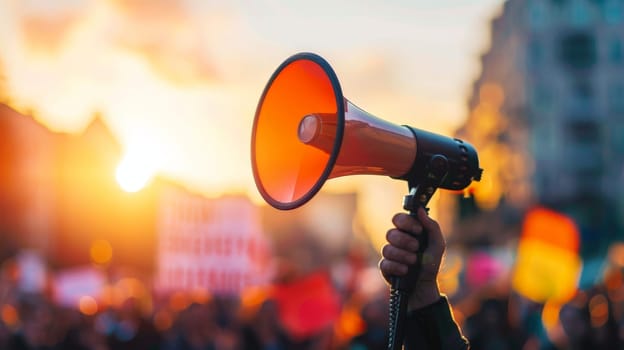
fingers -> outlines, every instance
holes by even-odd
[[[415,263],[417,259],[417,255],[413,252],[405,250],[395,246],[387,244],[383,247],[382,252],[383,257],[388,260],[406,265],[411,265]]]
[[[417,236],[425,232],[428,234],[429,244],[438,247],[444,247],[445,241],[438,222],[429,217],[424,208],[420,207],[417,212],[416,218],[404,213],[399,213],[394,216],[392,221],[396,228],[396,230],[390,230],[387,235],[387,239],[390,244],[403,247],[409,250],[413,250],[413,244],[418,244],[408,242],[406,238],[399,238],[401,237],[397,232],[403,231],[405,236],[409,236],[408,233],[412,235]]]
[[[393,246],[400,247],[408,251],[416,252],[419,248],[419,242],[417,238],[403,231],[396,229],[392,229],[387,232],[386,236],[386,240]]]
[[[389,281],[389,276],[402,276],[408,273],[408,267],[416,263],[418,258],[416,254],[420,247],[417,237],[423,234],[427,234],[429,241],[427,252],[423,257],[423,261],[428,260],[434,262],[431,266],[431,273],[435,274],[440,260],[445,248],[445,241],[438,223],[428,216],[424,208],[418,208],[416,218],[404,213],[399,213],[394,216],[392,220],[395,228],[388,230],[386,234],[387,243],[382,249],[382,259],[380,260],[379,267],[384,277]]]
[[[382,259],[379,263],[379,268],[383,276],[388,280],[390,279],[390,276],[402,276],[407,274],[408,270],[408,265],[402,264],[386,259]]]
[[[395,227],[400,230],[410,233],[415,234],[419,234],[423,231],[423,227],[421,223],[413,217],[405,213],[398,213],[393,217],[392,221]]]
[[[402,276],[408,273],[408,266],[415,264],[417,260],[417,256],[415,252],[419,250],[419,240],[405,232],[395,228],[388,231],[386,235],[386,238],[388,242],[382,249],[381,253],[383,258],[379,264],[379,268],[386,279],[389,280],[389,276]],[[414,218],[409,218],[408,221],[414,221]],[[416,229],[421,230],[420,225]],[[409,226],[409,222],[405,224]]]

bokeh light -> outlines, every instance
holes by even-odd
[[[96,240],[92,242],[90,249],[90,255],[91,259],[95,264],[102,265],[109,263],[111,261],[113,254],[112,246],[107,240],[103,240],[99,239],[101,240]]]
[[[2,306],[1,313],[1,318],[3,323],[10,327],[15,327],[17,324],[19,320],[19,316],[16,309],[13,305],[7,304],[6,304]]]
[[[98,309],[98,305],[96,300],[93,297],[89,296],[83,296],[79,299],[79,303],[78,307],[80,311],[81,312],[86,315],[91,316],[97,313]]]

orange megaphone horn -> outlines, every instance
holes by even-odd
[[[472,180],[478,180],[481,175],[476,150],[466,142],[432,133],[409,126],[397,125],[378,118],[359,108],[344,97],[336,75],[328,63],[321,57],[312,53],[300,53],[290,57],[279,66],[268,82],[258,104],[253,125],[251,148],[253,173],[258,190],[268,203],[277,209],[293,209],[309,201],[321,188],[327,179],[348,175],[368,174],[389,176],[393,178],[407,180],[411,187],[416,184],[426,184],[419,195],[424,206],[437,188],[459,190],[468,186]]]

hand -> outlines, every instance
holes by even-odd
[[[388,243],[382,247],[382,258],[378,265],[385,280],[390,284],[392,275],[398,277],[406,275],[408,271],[408,266],[415,264],[417,259],[416,253],[419,248],[419,241],[414,237],[423,234],[428,234],[429,241],[425,251],[422,256],[422,269],[418,280],[408,301],[408,311],[418,309],[436,302],[441,296],[437,282],[437,277],[442,257],[446,248],[446,244],[438,223],[429,217],[423,208],[418,208],[416,219],[405,213],[396,214],[392,220],[395,228],[388,230],[386,237]]]

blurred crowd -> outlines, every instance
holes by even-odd
[[[82,303],[72,306],[60,305],[48,291],[33,293],[20,291],[15,280],[3,278],[0,287],[0,349],[15,350],[38,349],[98,350],[119,349],[138,350],[142,349],[177,350],[205,349],[218,350],[267,349],[376,349],[385,347],[385,336],[387,317],[386,294],[381,294],[369,300],[341,299],[341,313],[334,321],[314,328],[302,337],[286,327],[278,312],[278,303],[271,292],[272,286],[253,288],[238,295],[211,295],[205,292],[180,292],[146,298],[142,295],[129,296],[119,303],[97,303],[91,306]]]
[[[14,350],[39,349],[99,350],[118,349],[192,350],[199,349],[226,350],[263,349],[272,350],[303,349],[315,350],[338,349],[361,350],[386,348],[388,288],[365,293],[339,287],[340,311],[334,320],[303,336],[294,335],[279,313],[280,304],[271,292],[271,286],[247,291],[238,295],[218,295],[183,293],[148,298],[131,296],[118,303],[100,304],[93,308],[83,306],[71,307],[61,305],[46,293],[24,293],[14,281],[4,276],[0,288],[0,349]],[[597,283],[590,288],[578,290],[570,300],[560,304],[534,302],[513,291],[508,275],[501,275],[478,288],[462,288],[450,297],[456,319],[474,348],[479,350],[530,349],[624,349],[624,281],[621,266],[610,265],[602,271]],[[369,267],[366,273],[372,273],[375,268]]]
[[[467,316],[460,322],[465,335],[469,338],[474,349],[494,350],[503,349],[567,349],[571,350],[590,349],[624,349],[624,289],[622,269],[607,269],[603,281],[585,289],[576,291],[571,299],[563,303],[541,302],[532,301],[509,288],[509,284],[499,285],[492,285],[456,303],[456,310]]]

